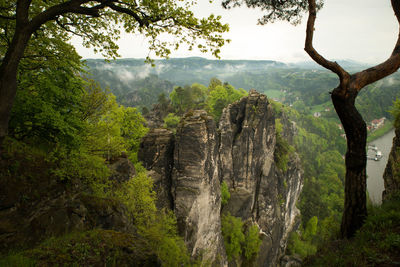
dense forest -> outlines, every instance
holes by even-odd
[[[139,76],[124,84],[120,76],[109,70],[107,75],[95,69],[82,77],[74,73],[83,72],[83,64],[77,56],[70,58],[70,64],[56,65],[50,62],[46,65],[42,65],[43,71],[34,84],[28,71],[21,75],[20,85],[27,89],[18,91],[10,122],[10,133],[6,140],[7,151],[3,161],[7,170],[3,175],[8,180],[17,175],[24,180],[31,177],[27,183],[34,185],[41,180],[40,176],[51,177],[71,187],[79,183],[91,197],[117,199],[128,207],[141,236],[155,244],[166,242],[161,251],[150,245],[146,250],[157,255],[165,265],[189,261],[181,239],[176,235],[173,214],[155,209],[155,197],[151,182],[137,158],[140,140],[148,130],[145,118],[156,123],[160,127],[165,127],[174,131],[187,111],[199,109],[204,109],[218,122],[224,108],[247,94],[246,90],[237,88],[214,77],[205,85],[198,83],[179,86],[154,74],[144,77]],[[330,75],[321,71],[297,70],[298,75],[294,75],[293,69],[275,69],[268,84],[276,83],[286,87],[272,90],[288,96],[281,102],[276,99],[270,101],[277,116],[276,124],[278,133],[282,131],[279,118],[285,116],[296,123],[297,132],[292,145],[280,138],[283,154],[277,156],[283,170],[289,154],[295,151],[300,155],[305,177],[304,186],[298,206],[301,212],[301,224],[298,231],[291,233],[287,252],[304,256],[315,254],[318,247],[335,238],[340,226],[341,215],[343,211],[344,181],[345,170],[343,156],[347,146],[336,121],[330,114],[316,119],[309,110],[326,102],[317,100],[322,94],[320,88],[329,88],[334,84]],[[388,116],[389,108],[381,109],[396,96],[395,87],[397,76],[392,76],[391,80],[372,85],[359,102],[360,110],[369,110],[368,116]],[[137,179],[121,183],[107,179],[113,173],[108,166],[121,155],[125,154],[128,159],[135,164]],[[46,262],[58,262],[46,250],[50,249],[46,243],[32,257]],[[246,77],[244,85],[262,83],[254,73],[234,75],[237,81]],[[224,217],[222,227],[242,227],[235,217]],[[73,236],[74,239],[101,238],[106,233],[95,231],[83,236]],[[235,246],[227,236],[225,247],[234,253]],[[112,81],[103,89],[97,81],[89,79],[98,77],[102,77],[99,82]],[[35,168],[42,170],[38,175],[30,176],[24,170],[31,170]],[[18,254],[15,260],[30,261],[26,254]],[[25,196],[31,198],[30,194],[42,194],[41,188]],[[300,96],[290,105],[294,93]],[[222,228],[223,234],[241,230],[227,230]],[[69,242],[69,236],[55,242]],[[119,262],[119,256],[113,255],[115,261]],[[73,263],[78,258],[70,258]],[[253,236],[254,243],[259,241]],[[370,106],[377,107],[370,111]]]
[[[134,225],[138,228],[139,234],[152,242],[146,249],[157,256],[165,265],[190,261],[182,241],[176,232],[173,214],[155,208],[156,201],[151,182],[137,158],[140,140],[148,130],[145,118],[174,131],[182,117],[189,110],[204,109],[218,122],[224,107],[248,94],[245,89],[237,89],[229,83],[212,77],[205,85],[198,83],[180,86],[155,74],[144,77],[134,73],[129,74],[133,77],[128,83],[112,68],[102,71],[96,68],[83,71],[84,65],[77,56],[70,56],[69,64],[48,62],[42,66],[42,71],[34,83],[31,78],[34,73],[26,71],[20,76],[20,86],[26,89],[18,91],[10,122],[10,132],[5,142],[7,149],[2,161],[7,171],[3,172],[4,182],[17,176],[33,186],[44,177],[55,179],[71,187],[79,184],[91,197],[116,199],[126,205],[135,219]],[[329,106],[321,95],[328,95],[325,89],[333,86],[334,80],[329,74],[319,70],[280,68],[269,67],[267,74],[239,73],[232,78],[232,83],[245,84],[247,90],[262,84],[274,89],[265,92],[279,92],[278,97],[271,97],[270,101],[277,116],[276,126],[279,134],[280,117],[285,116],[296,123],[297,132],[292,145],[280,138],[283,154],[277,156],[283,170],[289,154],[295,151],[300,155],[305,176],[304,186],[298,206],[301,212],[301,224],[298,231],[291,233],[287,252],[304,256],[315,254],[318,247],[335,238],[340,226],[341,215],[343,211],[344,181],[345,170],[343,156],[346,149],[345,139],[341,137],[342,131],[330,112],[319,118],[312,116],[317,107]],[[389,107],[396,95],[397,75],[374,85],[360,97],[359,106],[367,118],[389,116]],[[121,183],[108,180],[113,171],[107,166],[124,154],[135,166],[137,179]],[[21,253],[13,257],[17,260],[39,259],[44,262],[58,262],[53,258],[58,252],[44,255],[51,245],[46,243],[31,257]],[[222,227],[242,227],[235,217],[224,217]],[[107,233],[95,231],[73,239],[98,239]],[[229,255],[234,255],[235,246],[227,236],[225,247],[232,249]],[[43,194],[42,188],[26,194],[26,198],[36,198],[32,195]],[[161,251],[153,247],[160,242],[166,242]],[[37,168],[41,170],[36,176],[26,173]],[[222,228],[223,234],[241,230],[227,230]],[[69,236],[55,242],[69,242]],[[120,262],[119,256],[113,255],[115,261]],[[79,259],[71,257],[71,263]],[[83,76],[75,75],[82,72]]]
[[[109,64],[103,61],[91,59],[85,60],[88,67],[88,77],[96,80],[104,88],[110,88],[120,102],[127,106],[144,107],[148,109],[157,101],[157,97],[161,93],[169,94],[175,86],[183,86],[194,83],[206,84],[214,77],[230,84],[237,88],[242,88],[246,90],[254,89],[265,94],[270,98],[293,107],[301,113],[312,115],[316,112],[320,112],[323,117],[339,122],[331,102],[329,92],[338,84],[335,75],[314,65],[298,64],[286,64],[281,62],[271,61],[209,60],[201,58],[186,58],[188,59],[155,60],[155,67],[146,66],[140,59],[130,59],[118,60]],[[383,117],[392,119],[389,108],[398,95],[397,89],[400,83],[400,75],[396,73],[389,77],[369,86],[368,90],[362,91],[357,99],[357,105],[364,118],[367,122]],[[366,66],[353,62],[343,62],[344,66],[348,66],[351,70],[356,71]]]
[[[217,15],[198,19],[190,9],[197,1],[41,1],[17,0],[12,3],[0,1],[0,266],[278,266],[288,264],[311,266],[399,266],[400,234],[399,190],[400,156],[400,74],[396,71],[400,62],[397,48],[384,64],[363,72],[368,66],[352,61],[329,62],[312,48],[315,15],[323,4],[314,0],[302,1],[223,0],[225,9],[243,4],[272,12],[259,20],[260,24],[282,19],[296,24],[303,13],[308,13],[306,52],[321,66],[308,62],[288,64],[271,60],[211,60],[199,57],[160,59],[83,60],[70,42],[73,35],[80,36],[84,45],[110,59],[118,56],[118,40],[122,31],[146,36],[150,51],[158,58],[168,58],[173,50],[183,46],[220,57],[221,47],[230,42],[222,35],[230,29]],[[368,136],[373,139],[394,127],[397,133],[384,176],[385,188],[383,206],[351,206],[352,201],[363,204],[367,199],[361,185],[353,182],[354,177],[365,183],[365,142]],[[400,19],[400,6],[397,0],[392,0],[396,16]],[[163,35],[173,35],[171,41],[161,41]],[[353,211],[362,217],[350,218]],[[376,127],[378,119],[386,122]]]

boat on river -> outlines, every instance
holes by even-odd
[[[368,147],[368,151],[372,150],[373,151],[375,152],[375,155],[367,155],[367,159],[377,161],[379,161],[383,156],[382,152],[378,150],[377,146],[373,145],[369,145]]]

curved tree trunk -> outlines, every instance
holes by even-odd
[[[8,132],[8,124],[10,117],[16,93],[17,87],[17,76],[18,66],[30,38],[31,34],[26,30],[21,28],[17,29],[15,33],[9,49],[4,57],[0,66],[0,154],[3,142]]]
[[[344,210],[341,227],[341,237],[348,238],[352,237],[363,224],[367,215],[366,198],[366,160],[367,162],[366,147],[367,133],[366,124],[360,114],[355,107],[355,100],[358,93],[356,89],[337,87],[332,93],[331,97],[336,111],[341,121],[347,137],[347,151],[345,161],[346,166],[345,189],[345,195]]]

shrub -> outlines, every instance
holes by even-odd
[[[226,205],[228,202],[230,198],[230,194],[229,189],[225,181],[223,181],[221,185],[221,199],[222,197],[221,203],[222,205]]]
[[[240,256],[242,252],[242,244],[245,240],[245,236],[242,231],[243,223],[240,218],[235,218],[237,217],[231,216],[228,212],[228,214],[222,216],[222,221],[221,219],[222,227],[222,234],[224,238],[224,242],[227,256],[229,261],[230,261]]]
[[[245,236],[245,240],[243,245],[244,255],[247,260],[255,259],[258,254],[260,248],[261,242],[261,240],[259,234],[259,229],[257,225],[251,225],[248,229]]]

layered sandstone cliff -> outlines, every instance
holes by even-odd
[[[275,122],[277,118],[266,96],[251,90],[249,95],[225,108],[217,127],[205,111],[196,111],[187,113],[179,125],[175,136],[167,130],[154,129],[142,141],[139,157],[155,180],[158,194],[165,207],[172,207],[177,217],[179,230],[194,258],[202,257],[206,262],[221,266],[227,263],[221,231],[221,214],[227,213],[259,226],[262,239],[262,245],[256,262],[256,266],[275,266],[284,251],[289,232],[295,227],[298,211],[295,205],[301,191],[302,183],[302,173],[299,159],[295,153],[291,153],[287,165],[283,170],[277,167],[275,155],[277,147]],[[280,120],[283,126],[281,136],[290,141],[295,131],[294,125],[282,116]],[[227,183],[231,196],[227,204],[221,209],[221,198],[220,185],[223,181]],[[234,264],[241,264],[240,260]]]

